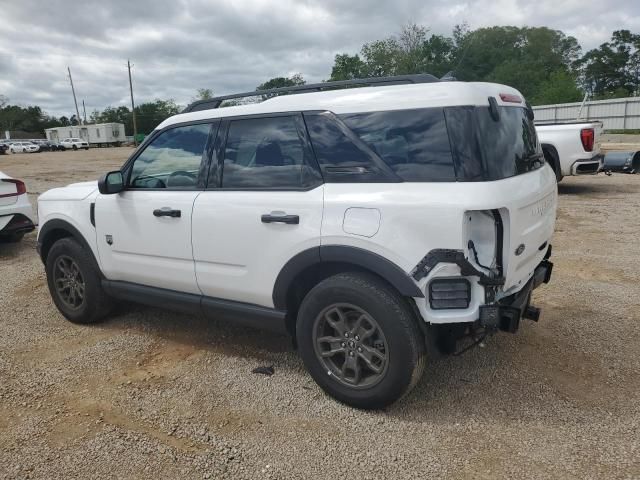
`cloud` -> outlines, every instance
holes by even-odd
[[[83,2],[22,0],[4,5],[0,33],[0,92],[18,104],[40,104],[46,112],[57,115],[71,115],[74,109],[66,69],[70,65],[79,101],[85,100],[88,112],[111,105],[129,105],[126,59],[132,60],[136,102],[171,97],[181,104],[188,103],[198,88],[212,88],[216,95],[252,89],[269,78],[299,72],[309,81],[321,81],[329,76],[334,56],[342,52],[356,53],[363,43],[392,34],[411,21],[428,26],[432,32],[449,35],[454,25],[466,22],[473,28],[495,25],[545,25],[575,36],[586,50],[609,39],[612,30],[624,28],[640,33],[640,2],[632,0],[602,2],[579,0],[538,0],[397,0],[393,2],[358,0],[281,0],[277,2],[262,0],[211,1],[203,0],[112,0],[108,2],[89,0]]]

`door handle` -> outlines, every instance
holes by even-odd
[[[155,209],[152,214],[156,217],[170,217],[177,218],[181,217],[181,210],[172,209],[169,207],[164,207],[160,209]]]
[[[299,215],[284,215],[262,214],[261,219],[262,223],[274,223],[295,224],[299,224]]]

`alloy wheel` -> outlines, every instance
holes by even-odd
[[[313,343],[316,356],[328,374],[332,376],[339,382],[352,388],[368,388],[380,382],[385,376],[389,361],[389,351],[387,342],[383,332],[379,325],[373,317],[361,308],[351,304],[341,303],[331,305],[323,310],[315,319],[313,331]]]
[[[53,275],[55,288],[59,298],[66,306],[72,309],[77,309],[81,307],[84,302],[85,294],[85,283],[81,272],[75,260],[67,255],[61,255],[55,262]]]

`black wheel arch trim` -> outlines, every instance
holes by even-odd
[[[560,162],[559,154],[556,147],[552,144],[546,143],[542,143],[541,145],[543,153],[549,152],[553,160],[554,164],[552,167],[558,179],[562,177],[562,172]]]
[[[101,278],[104,278],[92,248],[90,246],[79,230],[70,223],[61,219],[53,219],[48,221],[40,227],[37,240],[37,251],[43,263],[46,264],[46,257],[48,250],[43,250],[44,244],[48,236],[53,232],[57,230],[62,230],[68,233],[70,237],[77,241],[85,250],[89,252],[95,268]]]
[[[376,274],[390,283],[402,296],[424,298],[424,294],[408,273],[391,261],[380,255],[358,247],[339,245],[323,245],[302,251],[290,259],[281,270],[275,282],[272,296],[275,309],[287,310],[287,295],[296,278],[308,268],[318,264],[327,263],[347,263],[365,269]]]

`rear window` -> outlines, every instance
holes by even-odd
[[[502,179],[530,171],[543,165],[533,121],[529,119],[524,108],[516,107],[498,107],[500,119],[496,120],[490,115],[489,107],[448,107],[423,109],[347,114],[340,115],[340,119],[370,148],[378,155],[401,180],[411,182],[483,181]]]

